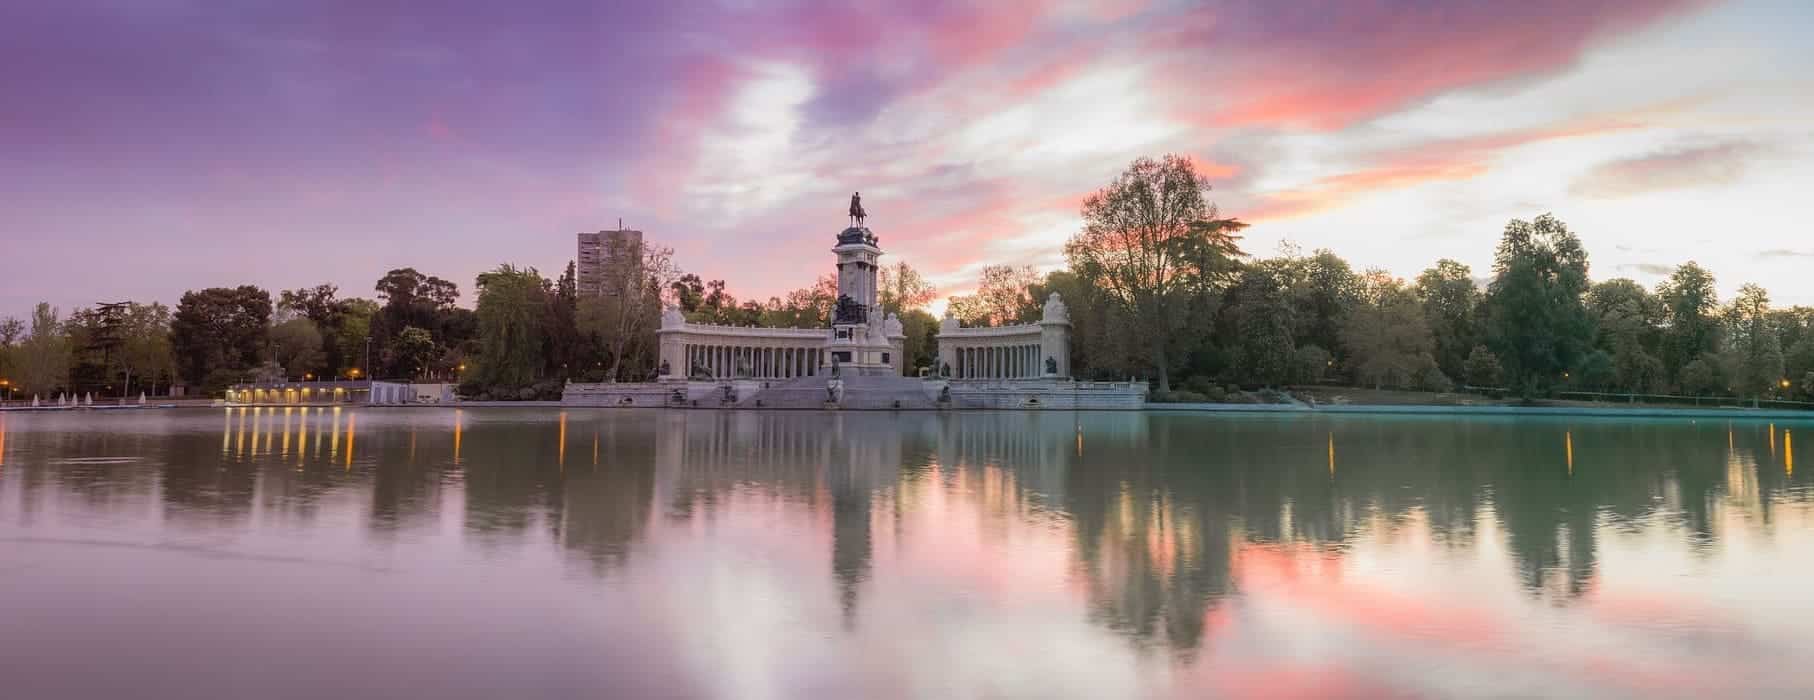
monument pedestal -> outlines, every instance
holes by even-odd
[[[839,372],[862,376],[891,375],[899,374],[895,364],[897,351],[887,338],[867,324],[836,324],[832,330],[832,336],[826,347],[824,371],[829,374],[833,366],[837,366]]]

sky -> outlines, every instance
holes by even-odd
[[[782,294],[828,272],[850,193],[860,190],[883,249],[920,270],[947,295],[969,291],[986,263],[1059,268],[1082,201],[1139,156],[1190,155],[1210,181],[1221,213],[1251,222],[1243,247],[1256,255],[1329,247],[1356,265],[1412,277],[1441,257],[1458,258],[1484,277],[1504,223],[1552,211],[1584,239],[1595,279],[1630,277],[1650,287],[1686,259],[1712,269],[1725,297],[1746,281],[1767,286],[1778,304],[1814,304],[1814,159],[1813,4],[1796,0],[1281,1],[1035,0],[884,2],[536,2],[24,0],[0,5],[0,316],[25,315],[38,300],[68,308],[119,299],[175,303],[185,289],[252,284],[275,290],[333,282],[347,295],[368,296],[385,270],[407,266],[458,282],[469,305],[475,275],[506,262],[556,275],[575,254],[575,233],[626,225],[675,250],[679,265],[750,299]]]

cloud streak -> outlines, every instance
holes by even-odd
[[[1679,146],[1639,156],[1611,161],[1595,166],[1572,184],[1570,192],[1579,197],[1599,199],[1616,199],[1667,191],[1731,185],[1742,181],[1752,164],[1767,151],[1758,144],[1741,141],[1728,141],[1698,146]]]

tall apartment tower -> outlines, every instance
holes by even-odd
[[[620,222],[620,229],[578,233],[576,264],[578,294],[585,296],[616,295],[617,285],[623,284],[623,274],[640,266],[643,241],[643,231],[623,229]]]

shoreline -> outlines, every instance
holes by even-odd
[[[1354,404],[1311,407],[1299,404],[1148,403],[1138,408],[1111,410],[1115,412],[1226,414],[1351,415],[1646,418],[1704,418],[1814,421],[1814,411],[1785,409],[1632,407],[1628,408],[1577,406],[1486,406]],[[558,401],[472,401],[435,404],[338,405],[350,409],[432,409],[549,408],[595,411],[652,410],[701,411],[802,411],[877,413],[910,411],[917,412],[1098,412],[1091,409],[877,409],[847,409],[832,411],[821,409],[570,406]],[[42,412],[175,410],[188,409],[329,407],[288,404],[215,406],[190,403],[180,404],[74,407],[68,406],[0,407],[0,412],[38,413]]]

